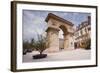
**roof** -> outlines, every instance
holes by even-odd
[[[92,24],[88,24],[88,21],[85,21],[83,22],[78,26],[76,31],[78,31],[84,28],[85,27],[89,26],[90,25]]]
[[[51,18],[61,21],[70,25],[71,26],[75,25],[71,22],[60,17],[54,14],[50,13],[49,13],[45,20],[47,23],[50,18]]]

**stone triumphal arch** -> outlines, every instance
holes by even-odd
[[[73,49],[74,48],[73,37],[73,24],[70,22],[60,17],[55,15],[56,14],[49,13],[45,20],[47,22],[48,26],[47,31],[46,29],[47,35],[47,45],[48,49],[47,50],[51,52],[59,51],[59,39],[58,34],[59,36],[59,30],[61,29],[62,30],[64,34],[63,33],[64,39],[64,44],[63,45],[64,49]]]

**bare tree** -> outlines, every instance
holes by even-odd
[[[37,35],[38,39],[37,41],[34,41],[34,37],[32,40],[32,44],[34,49],[40,52],[41,55],[46,48],[46,38],[41,35],[37,34],[39,35]]]

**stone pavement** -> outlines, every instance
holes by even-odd
[[[42,59],[33,59],[32,56],[39,53],[38,51],[33,51],[32,53],[28,53],[25,55],[23,55],[23,62],[41,62],[54,61],[62,61],[67,60],[65,61],[70,60],[84,60],[92,58],[91,57],[91,50],[77,49],[75,50],[63,50],[58,52],[52,53],[47,53],[47,57]]]

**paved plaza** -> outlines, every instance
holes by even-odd
[[[43,62],[47,61],[45,62],[50,61],[58,61],[71,60],[86,60],[91,58],[91,50],[77,49],[75,50],[64,50],[54,53],[47,53],[47,57],[42,59],[33,59],[32,56],[38,54],[39,52],[38,51],[34,51],[30,53],[28,53],[25,55],[23,55],[23,62]]]

